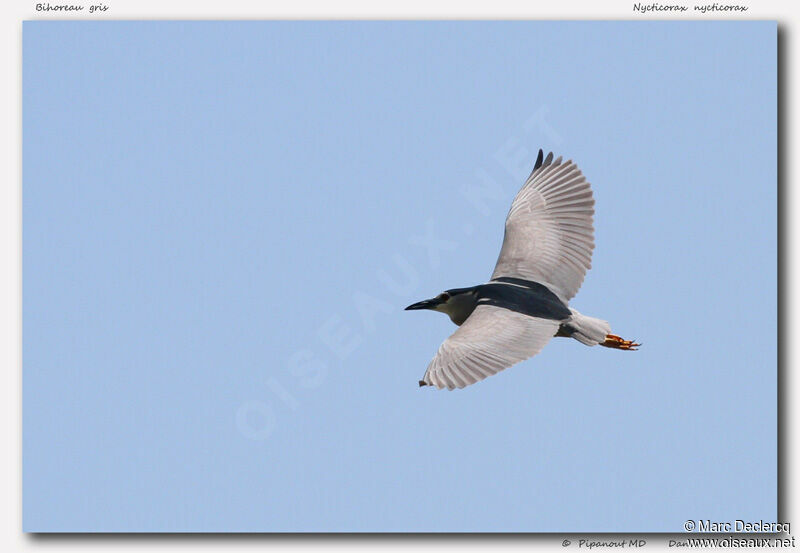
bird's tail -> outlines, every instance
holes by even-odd
[[[640,344],[630,340],[625,340],[616,335],[611,334],[611,329],[608,322],[597,318],[587,316],[580,313],[576,310],[570,308],[572,315],[568,321],[562,324],[557,336],[566,336],[571,337],[588,346],[600,345],[614,349],[629,350],[635,350]]]

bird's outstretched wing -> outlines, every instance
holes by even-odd
[[[513,202],[506,220],[503,245],[491,279],[505,276],[530,280],[544,284],[565,302],[572,298],[578,291],[591,264],[594,241],[593,217],[594,213],[594,200],[590,186],[579,169],[572,161],[562,162],[560,157],[554,161],[551,152],[543,162],[541,149],[533,171]]]
[[[532,317],[500,307],[479,304],[468,318],[440,347],[420,383],[448,389],[461,388],[470,385],[537,354],[558,331],[559,321]]]

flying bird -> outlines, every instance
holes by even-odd
[[[561,156],[554,160],[552,151],[544,158],[541,148],[532,172],[513,201],[505,223],[504,241],[490,282],[471,287],[446,290],[434,298],[411,304],[406,310],[432,310],[445,313],[459,328],[443,342],[418,385],[451,390],[471,385],[539,353],[553,336],[571,337],[588,346],[598,345],[621,350],[634,351],[639,344],[612,334],[609,322],[582,314],[567,305],[579,289],[591,264],[594,247],[594,200],[590,184],[571,160],[563,162]]]

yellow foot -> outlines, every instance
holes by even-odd
[[[611,348],[616,349],[635,351],[641,344],[630,340],[625,340],[618,336],[612,334],[608,334],[605,339],[600,345]]]

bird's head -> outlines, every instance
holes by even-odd
[[[447,314],[454,323],[458,325],[462,324],[475,308],[477,304],[477,297],[476,292],[478,287],[471,287],[469,288],[461,288],[448,290],[431,299],[421,301],[408,306],[405,310],[420,310],[424,309],[438,311]]]
[[[420,310],[424,309],[440,311],[444,311],[448,302],[451,300],[451,294],[447,292],[442,292],[442,293],[433,298],[425,300],[412,304],[405,308],[405,310]]]

